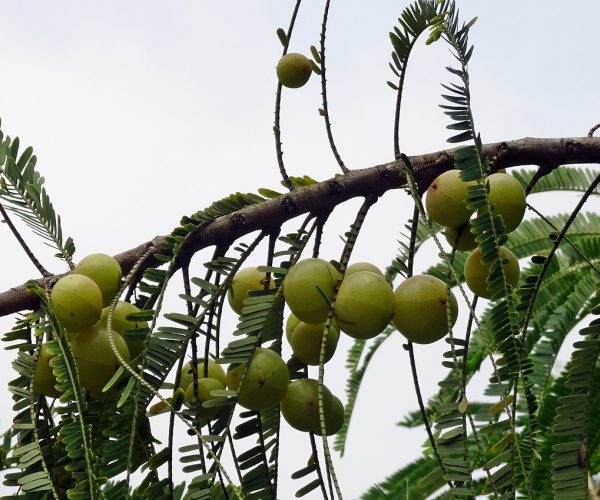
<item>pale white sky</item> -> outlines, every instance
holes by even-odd
[[[280,187],[272,130],[276,64],[282,49],[274,33],[278,26],[287,27],[294,1],[230,2],[183,1],[77,2],[3,2],[1,38],[3,71],[0,81],[0,114],[3,132],[33,146],[56,209],[62,215],[64,232],[76,239],[76,260],[92,252],[118,253],[160,234],[168,233],[182,215],[191,213],[232,192]],[[600,118],[598,46],[597,35],[600,4],[594,0],[565,2],[459,0],[465,20],[479,16],[470,38],[476,47],[470,68],[475,120],[485,142],[533,136],[583,136]],[[394,77],[388,67],[391,49],[387,35],[407,2],[348,0],[331,4],[327,51],[329,94],[334,134],[342,157],[350,168],[362,168],[393,159],[392,124],[395,95],[385,82]],[[406,353],[398,334],[392,337],[375,357],[359,397],[344,459],[334,459],[345,498],[352,499],[419,454],[425,435],[419,430],[408,431],[394,426],[406,412],[416,408]],[[450,81],[444,66],[454,62],[444,45],[419,46],[414,53],[406,82],[401,145],[407,154],[446,148],[447,122],[438,107],[441,82]],[[325,179],[338,173],[316,108],[321,106],[318,80],[315,74],[305,88],[284,92],[282,118],[285,159],[290,174]],[[384,268],[395,255],[399,232],[412,212],[403,192],[390,192],[370,214],[355,251],[356,260],[368,260]],[[304,465],[308,457],[306,436],[290,431],[284,424],[280,498],[290,498],[303,483],[289,480],[290,473]],[[2,290],[37,275],[5,227],[0,230],[4,261],[0,282]],[[310,44],[318,45],[322,2],[304,0],[290,49],[307,53]],[[338,259],[342,248],[338,235],[346,231],[360,202],[355,200],[331,216],[322,256]],[[416,348],[424,392],[429,395],[444,372],[440,365],[441,344]],[[346,341],[342,341],[326,372],[326,385],[344,400]],[[65,271],[52,253],[25,231],[25,235],[51,272]],[[2,397],[1,430],[10,424],[8,391]],[[416,261],[417,270],[427,268],[435,260],[435,252],[425,252]],[[0,386],[14,375],[8,368],[0,373]],[[2,358],[8,367],[14,353],[5,351]],[[178,310],[178,303],[170,301],[164,312]],[[11,323],[2,317],[0,330],[9,330]],[[255,257],[257,265],[265,255],[264,247]],[[233,316],[225,327],[234,328]]]

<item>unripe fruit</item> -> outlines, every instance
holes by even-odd
[[[225,386],[221,382],[216,379],[210,378],[202,378],[198,380],[197,388],[198,392],[198,398],[200,402],[198,406],[198,417],[206,419],[213,419],[221,409],[217,406],[206,408],[201,406],[202,402],[212,399],[211,392],[215,390],[224,390]],[[196,408],[196,401],[194,397],[194,384],[190,383],[186,391],[185,404],[191,408]]]
[[[285,395],[289,382],[289,374],[287,366],[281,357],[270,349],[262,348],[256,348],[249,364],[248,369],[238,395],[238,403],[246,409],[257,411],[268,409],[278,404]],[[238,390],[246,364],[244,363],[230,366],[226,374],[227,386],[230,390]]]
[[[281,402],[281,413],[290,426],[300,431],[320,434],[320,421],[318,401],[318,384],[317,380],[306,378],[291,381],[284,397]],[[323,385],[323,408],[325,416],[331,412],[332,402],[332,395],[328,388]]]
[[[294,329],[300,322],[300,320],[292,313],[290,313],[286,322],[286,331],[285,329],[286,337],[289,344],[291,341],[291,336]]]
[[[122,273],[120,266],[116,260],[111,256],[100,253],[96,253],[87,256],[74,268],[73,273],[87,276],[96,282],[102,293],[103,305],[105,307],[109,305],[120,288]]]
[[[345,410],[341,400],[332,394],[332,401],[331,410],[325,414],[325,421],[326,433],[328,436],[336,434],[342,427],[344,423],[345,418],[344,414]]]
[[[376,266],[368,262],[358,262],[352,264],[347,267],[344,275],[344,279],[345,279],[352,274],[358,272],[363,271],[367,271],[372,272],[381,276],[384,277],[383,272]]]
[[[107,329],[102,323],[98,323],[87,330],[78,333],[71,341],[71,347],[76,364],[81,385],[90,392],[92,396],[103,399],[112,396],[115,392],[102,393],[102,389],[115,373],[120,365],[111,347]],[[112,330],[112,337],[116,348],[120,355],[127,363],[130,359],[128,349],[124,339],[116,332]]]
[[[444,234],[446,239],[451,246],[457,250],[462,251],[468,251],[476,248],[478,244],[475,239],[475,235],[470,232],[470,223],[465,224],[465,225],[454,228],[446,227],[444,230]]]
[[[447,302],[450,309],[450,327],[455,324],[458,314],[458,306],[455,296],[450,290],[447,294],[446,284],[437,278],[429,275],[417,275],[407,279],[398,286],[394,292],[395,304],[395,311],[393,322],[400,333],[413,342],[420,344],[428,344],[439,340],[447,334],[449,330],[447,310]]]
[[[321,258],[309,258],[298,262],[289,271],[283,283],[283,291],[286,302],[294,315],[302,321],[315,324],[321,323],[326,320],[334,290],[335,284],[338,278],[338,273],[334,266]]]
[[[488,285],[486,281],[488,277],[490,269],[490,264],[481,264],[481,254],[478,247],[470,254],[465,263],[464,271],[465,281],[470,290],[477,295],[483,298],[490,299],[501,289],[501,286],[488,291]],[[504,247],[499,247],[500,259],[502,263],[507,283],[514,287],[518,284],[520,272],[518,260],[511,251]]]
[[[102,308],[102,294],[97,284],[89,277],[79,274],[69,274],[59,279],[52,289],[50,296],[50,300],[51,306],[61,326],[72,332],[77,332],[88,328],[97,322],[101,314]]]
[[[493,215],[501,215],[506,229],[506,233],[510,233],[518,227],[524,216],[526,205],[526,201],[525,192],[520,182],[514,177],[505,173],[495,173],[487,177],[489,184],[489,201],[490,205],[494,204],[495,208],[492,212]]]
[[[341,330],[352,337],[358,339],[369,339],[381,333],[389,323],[394,312],[394,296],[390,284],[380,275],[367,271],[360,271],[345,277],[339,289],[334,308],[335,317]]]
[[[215,362],[213,359],[209,358],[207,364],[207,378],[212,378],[218,380],[221,384],[225,386],[227,382],[225,372],[221,365]],[[191,361],[185,364],[182,368],[179,387],[186,389],[193,381],[192,364]],[[198,379],[205,378],[204,365],[204,359],[199,357],[197,367]]]
[[[250,291],[259,291],[264,290],[265,281],[266,277],[266,273],[260,271],[255,267],[250,267],[239,270],[235,275],[228,290],[228,302],[232,308],[238,315],[242,313],[243,305],[244,300],[248,297]],[[269,284],[269,288],[274,288],[274,283],[272,277]]]
[[[119,301],[116,305],[112,315],[111,324],[111,328],[122,336],[127,344],[131,359],[135,359],[143,350],[144,336],[136,335],[129,336],[124,334],[125,331],[143,328],[148,328],[148,323],[132,321],[126,319],[129,314],[134,314],[141,310],[134,305],[124,301]],[[100,320],[106,324],[108,313],[108,308],[104,308]]]
[[[299,322],[292,331],[289,342],[296,358],[307,365],[318,365],[319,361],[322,341],[325,327],[325,323],[319,324],[311,324],[303,322]],[[339,338],[339,332],[333,323],[329,330],[326,341],[324,362],[329,361],[335,352]]]
[[[440,175],[432,182],[427,191],[426,196],[426,205],[427,211],[432,220],[443,226],[450,227],[457,227],[467,222],[473,212],[468,209],[465,200],[467,196],[467,186],[476,184],[474,181],[466,183],[460,180],[459,175],[459,170],[455,169],[444,172]]]
[[[54,398],[59,396],[59,392],[56,390],[55,386],[57,382],[49,362],[52,358],[48,352],[45,344],[41,344],[40,350],[35,370],[32,384],[34,391],[48,397]]]
[[[281,84],[289,88],[298,88],[303,86],[309,79],[312,73],[312,67],[309,59],[302,54],[296,53],[290,53],[283,56],[278,63],[276,70],[277,76]]]

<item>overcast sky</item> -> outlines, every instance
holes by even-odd
[[[287,26],[294,2],[277,0],[248,2],[171,1],[88,2],[64,1],[2,2],[0,105],[3,132],[33,146],[49,193],[63,221],[63,232],[73,237],[77,246],[76,261],[93,252],[116,254],[160,234],[168,233],[184,214],[189,214],[232,192],[280,187],[272,131],[276,65],[282,49],[274,30]],[[532,137],[583,136],[600,118],[598,40],[599,3],[593,0],[564,2],[460,0],[464,20],[479,16],[470,38],[476,46],[470,68],[475,120],[484,142]],[[385,82],[394,77],[388,67],[391,48],[388,35],[406,2],[345,0],[332,3],[327,41],[329,103],[334,134],[342,157],[350,169],[367,167],[393,159],[392,126],[395,95]],[[345,457],[334,459],[344,496],[350,500],[419,454],[424,432],[404,430],[393,425],[408,411],[416,408],[407,360],[399,334],[390,338],[374,359],[358,401]],[[447,148],[447,120],[439,111],[441,83],[451,79],[443,67],[454,62],[445,46],[420,44],[411,58],[406,84],[401,146],[408,155]],[[305,88],[283,92],[282,129],[286,164],[291,175],[309,175],[321,181],[338,173],[317,110],[321,105],[318,78],[314,75]],[[395,255],[399,234],[412,211],[404,193],[392,191],[371,211],[352,260],[368,260],[384,268]],[[307,438],[284,426],[280,499],[287,499],[301,484],[288,478],[292,471],[302,467],[308,458]],[[38,276],[6,228],[0,228],[3,262],[0,283],[1,290]],[[304,0],[289,50],[307,53],[311,44],[318,45],[322,2]],[[356,200],[336,212],[327,227],[322,257],[338,259],[342,248],[338,235],[345,233],[360,202]],[[426,394],[430,394],[443,373],[439,360],[443,344],[416,348]],[[342,341],[326,372],[326,384],[345,402],[345,350],[351,342]],[[52,273],[66,270],[27,230],[24,235]],[[1,430],[10,425],[8,392],[2,396]],[[434,263],[435,254],[426,250],[416,261],[417,271]],[[7,369],[0,374],[2,385],[15,376]],[[0,318],[1,331],[10,329],[10,321]],[[259,265],[266,254],[264,248],[253,259]],[[8,368],[13,352],[4,352],[5,364]],[[172,300],[164,312],[181,307]],[[225,323],[234,328],[233,316]]]

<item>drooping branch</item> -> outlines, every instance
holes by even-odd
[[[400,170],[401,162],[395,161],[363,169],[353,170],[344,175],[302,188],[263,203],[251,206],[222,217],[203,227],[187,239],[180,254],[181,262],[189,261],[194,254],[200,250],[214,245],[228,243],[257,230],[274,230],[290,219],[306,213],[318,213],[330,210],[349,199],[374,195],[379,196],[391,189],[398,188],[406,184]],[[600,164],[600,137],[575,137],[571,138],[528,138],[484,145],[482,153],[487,157],[498,157],[495,169],[526,165],[571,164]],[[455,148],[432,153],[410,157],[420,191],[423,192],[435,177],[453,166],[453,156]],[[38,300],[28,293],[25,286],[21,285],[0,293],[0,316],[5,316],[16,312],[35,308]],[[158,250],[165,236],[157,236],[150,241],[115,256],[126,275],[135,263],[150,249],[154,249],[142,268],[154,267],[159,263],[152,257]],[[57,276],[37,280],[42,286],[51,283]]]

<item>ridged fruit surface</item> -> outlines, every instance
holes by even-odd
[[[103,306],[105,307],[109,305],[118,291],[120,287],[122,272],[119,264],[113,257],[106,254],[96,253],[87,256],[79,262],[73,271],[73,273],[87,276],[96,282],[101,291],[103,300]]]
[[[457,227],[467,222],[473,212],[468,209],[465,200],[467,196],[467,186],[476,183],[472,182],[466,183],[460,180],[459,175],[459,170],[453,169],[440,174],[431,184],[427,190],[425,203],[427,211],[432,220],[445,227]]]
[[[520,182],[514,176],[504,173],[495,173],[487,177],[489,184],[489,199],[490,205],[495,204],[493,214],[502,216],[507,233],[514,231],[520,224],[524,216],[526,205],[526,199],[525,192]]]
[[[299,322],[292,331],[289,342],[296,357],[306,365],[318,365],[319,361],[323,336],[325,327],[325,323],[317,324],[311,324],[303,322]],[[324,362],[330,361],[336,349],[339,338],[339,330],[332,324],[329,330],[326,341]]]
[[[290,426],[300,431],[320,434],[320,421],[318,403],[318,384],[317,380],[306,378],[291,381],[285,396],[281,402],[281,411],[284,418]],[[332,394],[324,385],[323,390],[323,405],[325,416],[331,411],[332,403]]]

